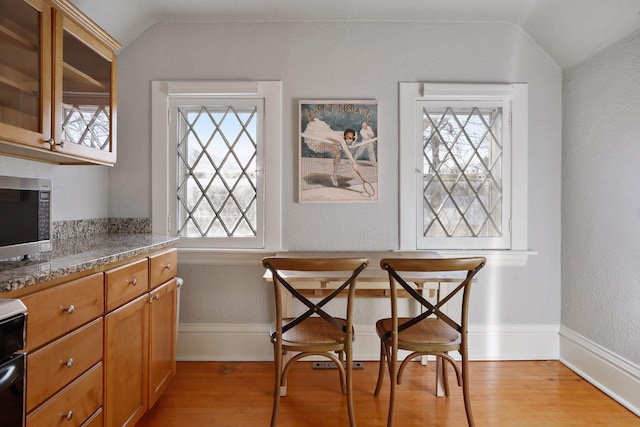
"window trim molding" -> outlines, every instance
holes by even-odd
[[[415,134],[417,127],[415,110],[417,101],[434,100],[498,100],[510,98],[512,115],[511,132],[511,234],[510,251],[528,251],[527,231],[528,221],[527,191],[519,191],[515,189],[528,189],[528,83],[497,84],[399,82],[399,233],[400,250],[416,250],[418,245],[416,227],[418,219],[418,202],[416,198],[418,181],[415,176]],[[484,252],[480,249],[463,252]]]
[[[172,184],[170,171],[174,171],[176,166],[169,164],[171,160],[169,138],[169,119],[168,114],[171,97],[213,97],[260,98],[264,99],[265,116],[264,121],[264,141],[269,141],[262,167],[257,173],[264,173],[264,247],[260,250],[280,250],[282,243],[281,223],[282,197],[282,153],[282,81],[152,81],[151,95],[152,101],[151,109],[152,117],[152,163],[151,167],[152,183],[152,233],[175,236],[176,231],[170,229],[169,189],[176,187]],[[226,250],[231,248],[211,247],[210,249]]]

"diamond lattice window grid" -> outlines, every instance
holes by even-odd
[[[503,196],[502,173],[503,156],[502,135],[503,112],[501,108],[467,107],[454,107],[448,106],[444,108],[422,108],[423,130],[423,237],[501,237],[504,231],[502,227]]]
[[[257,233],[257,136],[258,107],[254,105],[196,105],[178,107],[178,144],[177,148],[178,162],[177,192],[178,202],[178,235],[186,237],[254,237]]]

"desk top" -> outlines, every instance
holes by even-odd
[[[384,258],[400,257],[405,258],[442,258],[438,253],[430,251],[405,251],[371,252],[300,252],[291,251],[277,253],[275,257],[307,257],[330,258],[369,258],[369,265],[359,274],[357,280],[361,289],[363,282],[367,283],[367,288],[376,284],[388,283],[388,273],[380,267],[380,260]],[[292,272],[288,274],[284,271],[282,276],[298,284],[295,286],[314,288],[320,284],[322,288],[329,283],[344,280],[344,275],[339,272]],[[464,273],[452,272],[415,272],[404,275],[408,282],[412,282],[419,286],[428,283],[451,282],[458,282],[465,277]],[[263,279],[267,281],[272,281],[271,271],[266,270]],[[377,288],[381,286],[373,286]]]

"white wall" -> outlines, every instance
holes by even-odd
[[[560,330],[560,360],[640,417],[640,347],[637,340],[640,335],[640,290],[638,286],[640,274],[640,198],[639,194],[640,122],[640,31],[630,37],[609,47],[565,74],[563,88],[562,269],[562,326]]]
[[[614,45],[567,73],[564,78],[563,112],[564,116],[562,204],[563,241],[562,260],[562,325],[640,366],[640,310],[640,260],[640,118],[640,31],[631,37]]]
[[[0,175],[52,179],[52,220],[56,221],[103,218],[107,217],[108,193],[108,167],[102,166],[78,166],[74,165],[66,166],[57,165],[0,155]]]
[[[560,167],[561,145],[561,69],[519,28],[508,24],[358,23],[232,23],[224,24],[155,24],[119,54],[119,159],[110,176],[109,216],[149,216],[151,211],[150,85],[152,80],[231,80],[236,79],[283,80],[283,165],[283,215],[286,222],[283,250],[384,250],[398,248],[398,81],[477,82],[529,82],[529,109],[529,248],[538,252],[525,267],[487,268],[482,274],[482,282],[474,292],[473,324],[531,328],[560,325]],[[380,202],[372,204],[300,204],[295,201],[297,190],[297,108],[299,99],[373,99],[379,100]],[[183,325],[268,324],[271,293],[261,281],[262,270],[257,262],[252,266],[210,266],[180,265],[180,275],[185,278],[180,315]],[[366,301],[359,321],[368,325],[380,313],[382,301]]]

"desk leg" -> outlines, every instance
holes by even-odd
[[[446,372],[447,367],[445,361],[441,358],[436,358],[436,397],[446,397],[448,388],[445,383],[448,379]],[[437,292],[437,301],[440,302],[441,296],[448,294],[448,284],[445,282],[439,282]],[[446,304],[442,307],[442,311],[446,313]]]
[[[286,292],[281,292],[281,306],[283,318],[291,317],[292,313],[292,301],[293,299],[290,293]],[[280,356],[282,358],[281,363],[281,375],[284,370],[288,362],[291,358],[290,352],[286,352],[285,354]],[[283,397],[287,395],[287,382],[285,378],[284,383],[281,382],[280,389],[280,396]]]
[[[444,369],[446,369],[445,363],[442,358],[436,357],[436,397],[446,397],[446,390],[444,382],[447,380],[446,375]]]

